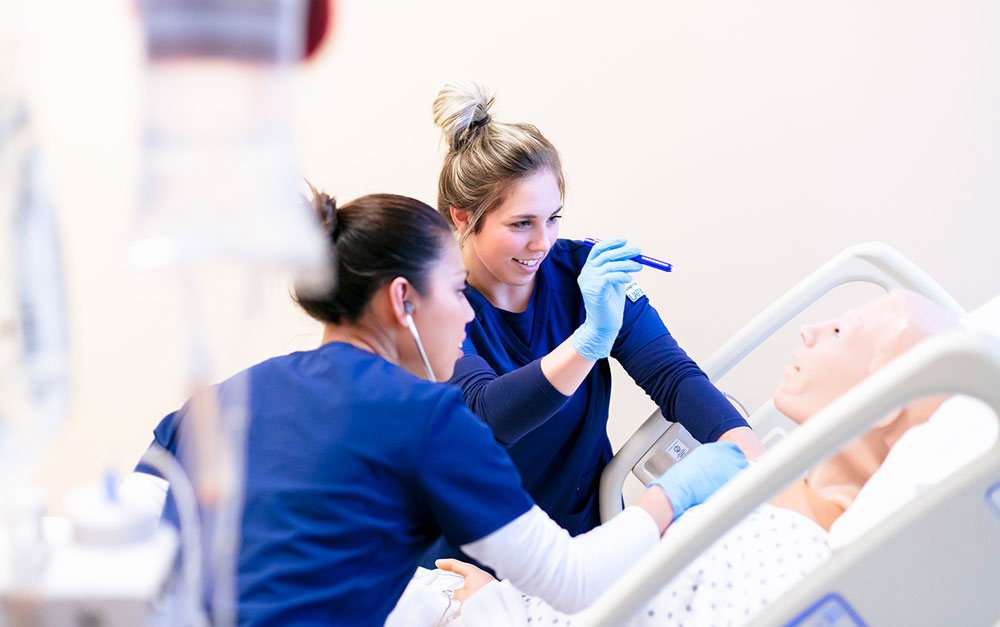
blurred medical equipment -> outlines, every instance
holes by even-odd
[[[227,332],[208,330],[205,315],[214,294],[209,274],[236,270],[232,283],[242,285],[248,314],[256,309],[253,299],[259,272],[274,270],[311,275],[311,281],[328,281],[325,243],[298,190],[303,186],[292,143],[289,69],[306,51],[308,4],[305,0],[271,0],[248,3],[240,0],[140,0],[139,5],[147,46],[146,123],[144,138],[144,182],[136,238],[129,253],[139,267],[176,268],[186,310],[189,341],[188,376],[191,387],[191,437],[180,447],[188,461],[198,512],[180,512],[184,537],[200,532],[202,576],[188,575],[203,582],[214,626],[235,624],[237,596],[235,576],[240,534],[246,421],[247,385],[223,410],[210,390],[208,376],[212,363],[209,338]],[[234,350],[239,344],[239,333],[232,336]],[[186,524],[199,524],[200,530],[185,529]]]
[[[246,317],[254,310],[255,280],[264,272],[294,273],[300,282],[330,282],[324,239],[299,194],[302,182],[295,159],[290,120],[290,66],[317,50],[329,25],[330,0],[139,0],[138,7],[147,47],[142,185],[129,259],[138,268],[165,269],[176,274],[186,315],[188,354],[186,376],[190,383],[197,445],[188,446],[195,471],[189,482],[177,462],[163,451],[151,449],[144,459],[171,482],[181,521],[182,570],[178,579],[170,578],[179,544],[176,534],[145,509],[122,497],[114,480],[74,491],[66,505],[69,520],[43,519],[44,499],[36,493],[14,494],[29,465],[40,457],[65,413],[69,388],[65,299],[55,215],[47,198],[43,164],[30,132],[30,116],[17,80],[0,84],[0,228],[13,254],[0,260],[3,281],[0,296],[0,481],[5,497],[0,505],[0,624],[91,625],[208,625],[228,625],[235,623],[235,560],[239,544],[245,414],[245,403],[229,403],[223,413],[207,389],[213,360],[209,339],[216,335],[204,315],[216,305],[220,275],[242,287]],[[18,3],[0,0],[0,69],[18,72]]]
[[[24,91],[24,80],[20,63],[19,14],[14,6],[5,3],[0,6],[0,74],[8,78],[0,84],[0,236],[2,240],[0,262],[0,484],[7,489],[11,479],[29,471],[65,417],[70,392],[66,300],[62,266],[62,255],[54,208],[51,201],[45,163],[39,149]]]
[[[45,497],[24,483],[24,478],[32,473],[64,419],[70,393],[65,293],[60,245],[55,213],[48,194],[45,165],[37,143],[25,95],[20,56],[23,50],[20,35],[21,15],[16,6],[9,2],[0,4],[0,74],[6,78],[0,85],[0,249],[5,253],[0,259],[0,495],[0,621],[6,624],[10,619],[4,616],[12,602],[25,601],[36,595],[49,558],[41,523]]]
[[[878,522],[866,521],[864,534],[837,551],[828,562],[753,621],[760,625],[807,625],[994,624],[1000,615],[1000,598],[995,593],[995,582],[1000,579],[1000,442],[985,439],[976,450],[966,450],[960,462],[970,462],[937,483],[920,486],[920,497],[881,512]],[[574,618],[574,625],[620,625],[694,558],[755,507],[875,423],[894,408],[927,395],[958,392],[984,400],[992,410],[985,419],[992,427],[1000,414],[1000,343],[996,336],[969,330],[952,332],[926,341],[868,378],[789,435],[758,462],[707,501],[696,525],[680,520],[661,545],[608,590],[590,609]],[[904,257],[884,244],[873,243],[850,247],[793,288],[740,331],[707,361],[705,371],[715,381],[788,320],[830,289],[847,281],[867,281],[889,289],[901,286],[919,292],[958,314],[964,310],[937,284]],[[602,476],[602,519],[617,511],[624,477],[653,447],[660,447],[666,426],[657,412],[624,445]],[[765,421],[773,421],[776,411],[770,402],[759,411]],[[751,415],[750,424],[760,429],[759,415]],[[992,332],[1000,334],[1000,319]]]

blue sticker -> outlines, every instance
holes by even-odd
[[[838,593],[829,593],[811,606],[804,612],[787,624],[787,627],[801,626],[806,627],[866,627],[866,624]]]

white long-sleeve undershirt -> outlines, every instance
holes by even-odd
[[[656,523],[646,511],[634,506],[629,507],[610,521],[582,535],[572,537],[536,505],[525,513],[489,535],[461,547],[464,552],[480,562],[494,569],[498,577],[509,580],[517,589],[540,597],[561,612],[574,613],[588,606],[624,572],[658,543],[660,536]]]

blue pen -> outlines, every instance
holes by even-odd
[[[632,258],[634,260],[643,265],[664,271],[665,272],[672,272],[672,264],[644,255],[640,255]],[[582,241],[588,245],[592,246],[601,240],[591,238],[587,238]]]

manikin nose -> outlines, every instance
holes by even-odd
[[[810,325],[807,325],[800,328],[800,335],[805,346],[810,347],[814,345],[816,337],[816,331],[814,326]]]

